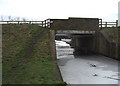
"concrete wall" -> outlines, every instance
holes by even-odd
[[[79,54],[80,55],[82,51],[83,48],[84,49],[86,49],[87,51],[88,53],[86,53],[86,51],[84,50],[83,51],[85,52],[83,53],[81,54],[89,54],[91,52],[92,52],[103,55],[110,57],[114,59],[120,60],[120,52],[119,54],[120,48],[120,44],[118,45],[115,43],[111,43],[108,37],[105,32],[99,31],[98,30],[95,34],[90,36],[90,35],[86,37],[84,36],[86,35],[80,36],[81,35],[75,36],[73,36],[72,39],[73,40],[72,45],[75,49],[75,54]]]
[[[118,56],[118,45],[117,47],[116,43],[111,43],[108,37],[105,33],[101,31],[102,32],[98,31],[100,32],[96,32],[95,36],[96,34],[95,45],[95,49],[96,47],[95,52],[109,57],[116,59],[119,59],[120,61],[119,56],[120,58],[120,53]],[[119,46],[119,48],[120,48],[120,47]]]
[[[50,25],[50,29],[59,30],[90,30],[88,31],[92,30],[95,31],[93,30],[98,30],[99,24],[99,19],[97,18],[70,18],[68,19],[50,19],[51,23]]]
[[[117,50],[118,54],[118,58],[120,61],[120,42],[118,45],[118,52]]]
[[[50,30],[50,38],[51,42],[50,42],[51,56],[53,57],[54,63],[57,65],[53,65],[55,69],[53,70],[56,74],[56,80],[63,81],[63,79],[59,68],[57,62],[56,50],[55,39],[55,31],[54,30]]]

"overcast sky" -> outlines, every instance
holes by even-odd
[[[65,19],[69,17],[78,17],[95,18],[101,18],[106,21],[114,21],[118,19],[118,3],[120,0],[0,0],[0,16],[11,16],[24,17],[29,19],[38,20],[43,20],[49,18],[56,18],[61,19],[59,18]]]

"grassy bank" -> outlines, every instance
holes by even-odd
[[[64,83],[60,80],[57,80],[56,77],[57,76],[54,70],[54,65],[56,65],[53,60],[50,53],[50,35],[49,30],[46,30],[45,34],[41,36],[38,40],[38,36],[43,33],[44,29],[36,25],[31,25],[27,24],[19,25],[11,24],[13,25],[3,25],[3,48],[2,46],[3,52],[3,84],[60,84]],[[27,52],[30,46],[34,44],[32,43],[36,40],[38,41],[36,42],[35,42],[31,53]],[[27,55],[30,57],[25,57],[26,55],[26,53],[31,55]],[[18,66],[15,66],[16,65]]]

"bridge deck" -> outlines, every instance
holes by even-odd
[[[56,30],[57,34],[94,34],[96,32],[94,31],[90,31],[78,30],[57,30],[57,32]]]

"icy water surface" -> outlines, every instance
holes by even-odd
[[[57,54],[58,64],[64,81],[68,84],[118,84],[118,82],[120,79],[120,77],[118,77],[119,72],[118,71],[118,61],[112,59],[101,55],[92,55],[74,56],[73,53],[74,49],[70,47],[70,45],[65,42],[61,41],[56,41],[56,46]]]

